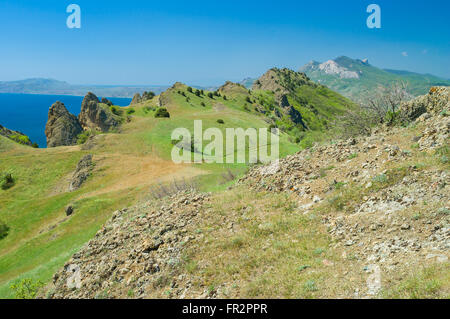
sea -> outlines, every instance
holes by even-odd
[[[31,141],[36,143],[41,147],[46,147],[46,143],[45,128],[48,116],[48,111],[52,104],[58,101],[64,103],[69,112],[77,116],[80,113],[83,96],[53,95],[21,94],[12,94],[6,93],[0,95],[0,125],[12,130],[21,132],[30,137]],[[131,103],[131,98],[115,98],[107,97],[112,101],[114,105],[122,106],[127,106]]]

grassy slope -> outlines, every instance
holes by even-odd
[[[132,205],[138,200],[149,196],[149,188],[154,182],[196,176],[202,190],[220,190],[227,186],[222,179],[223,168],[228,167],[238,174],[246,172],[246,164],[227,165],[216,164],[174,165],[170,160],[171,145],[170,134],[175,127],[192,127],[194,119],[202,119],[204,129],[211,126],[218,127],[217,119],[223,119],[226,127],[266,127],[267,123],[255,112],[243,111],[244,96],[231,96],[226,101],[221,98],[198,97],[186,92],[191,101],[186,103],[186,97],[171,92],[169,110],[172,119],[154,119],[154,111],[146,111],[146,106],[156,107],[156,100],[135,106],[131,123],[124,124],[121,134],[104,134],[97,137],[98,148],[88,151],[82,151],[79,146],[44,149],[34,149],[22,146],[0,136],[0,172],[10,172],[17,179],[16,186],[6,191],[0,191],[0,218],[10,226],[9,236],[0,241],[0,297],[12,297],[10,284],[20,278],[31,278],[45,282],[49,281],[53,273],[66,262],[68,258],[94,235],[114,210]],[[87,153],[93,154],[96,165],[93,175],[80,190],[70,193],[63,191],[80,158]],[[298,146],[288,141],[288,136],[281,135],[280,155],[284,156],[297,150]],[[64,209],[69,204],[73,204],[76,210],[74,215],[69,218],[65,218]]]

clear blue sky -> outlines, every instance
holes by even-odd
[[[247,76],[255,77],[274,66],[297,69],[310,60],[324,61],[342,55],[358,58],[369,58],[371,64],[381,67],[407,70],[450,78],[450,28],[449,23],[450,1],[446,0],[366,0],[302,1],[272,0],[182,1],[176,0],[166,1],[46,0],[0,0],[0,80],[15,80],[33,77],[49,77],[77,84],[171,84],[176,81],[200,85],[219,84],[225,80],[238,81]],[[372,3],[380,4],[382,12],[382,29],[368,29],[366,7]],[[80,5],[82,12],[82,29],[68,29],[66,7],[72,3]]]

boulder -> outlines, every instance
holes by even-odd
[[[67,146],[77,144],[77,137],[83,130],[76,116],[68,112],[64,104],[58,101],[50,107],[48,115],[48,119],[45,130],[45,134],[47,138],[47,147]]]
[[[93,93],[89,92],[83,100],[80,113],[78,119],[83,129],[88,130],[107,132],[111,129],[120,126],[120,118],[112,113],[106,105],[101,105],[97,97]]]

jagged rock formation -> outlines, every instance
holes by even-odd
[[[136,104],[141,103],[142,99],[141,95],[139,94],[141,93],[136,93],[133,97],[132,101],[131,101],[130,105],[132,105]]]
[[[69,113],[64,104],[58,101],[59,102],[54,103],[49,110],[48,119],[45,130],[45,134],[47,138],[47,147],[67,146],[76,144],[77,140],[77,136],[82,133],[83,129],[77,119],[74,115]]]
[[[83,100],[81,107],[81,111],[78,117],[80,123],[84,130],[90,130],[106,132],[110,131],[110,130],[119,126],[121,122],[120,117],[113,114],[107,105],[101,104],[98,98],[93,93],[89,92]]]
[[[34,144],[30,141],[29,137],[22,133],[18,131],[14,131],[6,128],[1,125],[0,126],[0,135],[10,139],[18,143],[24,145],[31,146]]]
[[[79,162],[70,182],[69,187],[69,191],[74,191],[80,188],[90,175],[93,167],[93,163],[92,160],[93,156],[90,154],[85,156],[84,156]]]
[[[155,93],[150,91],[150,92],[145,91],[141,97],[140,93],[136,93],[133,97],[132,101],[131,101],[130,105],[138,104],[152,99],[155,97]]]
[[[103,97],[101,101],[102,104],[105,104],[109,106],[112,106],[113,104],[110,100],[104,97]]]

